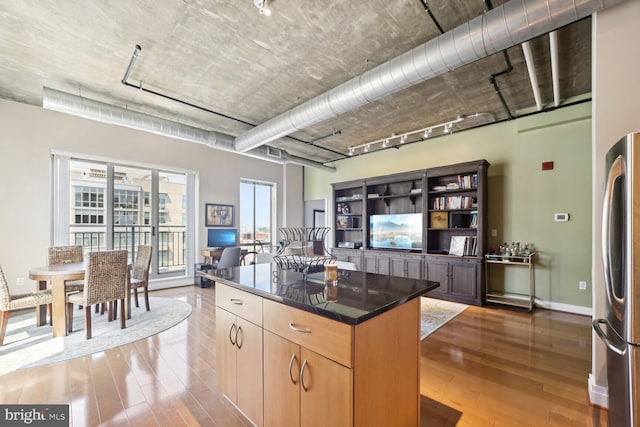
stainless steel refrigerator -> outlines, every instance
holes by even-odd
[[[614,427],[632,426],[640,427],[640,394],[639,390],[640,374],[640,133],[634,133],[627,136],[615,144],[607,153],[605,174],[606,184],[603,217],[602,248],[604,268],[606,300],[606,318],[593,320],[593,327],[598,336],[603,340],[607,348],[607,372],[609,403],[609,426]]]

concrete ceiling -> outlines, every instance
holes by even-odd
[[[370,69],[436,37],[452,29],[484,13],[491,4],[485,0],[441,0],[297,1],[271,0],[272,16],[261,15],[252,0],[139,0],[116,1],[80,0],[5,1],[0,9],[0,97],[41,107],[43,86],[204,129],[236,136]],[[325,164],[348,156],[349,147],[422,128],[478,113],[488,113],[454,124],[454,131],[515,117],[535,110],[535,101],[522,49],[519,45],[475,62],[268,144],[292,155]],[[591,88],[591,22],[590,17],[558,30],[561,106],[590,97]],[[544,109],[554,108],[548,35],[530,41]],[[143,91],[121,84],[136,44],[143,48],[126,81],[147,90]],[[489,79],[507,68],[508,59],[514,69],[495,78],[504,104]],[[494,1],[492,6],[499,6],[504,1]]]

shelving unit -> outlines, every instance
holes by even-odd
[[[353,181],[334,185],[334,244],[338,247],[352,242],[356,249],[363,241],[365,205],[364,200],[364,181]]]
[[[362,271],[438,281],[441,286],[429,294],[437,297],[477,305],[483,305],[485,295],[483,264],[485,249],[486,176],[489,164],[485,159],[463,163],[333,184],[334,216],[334,247],[331,252],[338,260],[352,262]],[[371,219],[373,215],[393,215],[398,214],[421,214],[421,229],[416,234],[414,226],[408,233],[396,233],[393,247],[372,247]],[[434,224],[436,217],[441,219],[440,223]],[[397,234],[401,234],[404,242],[397,238]]]
[[[527,308],[530,312],[535,306],[535,260],[536,252],[533,252],[525,256],[519,256],[497,255],[487,254],[485,262],[487,263],[486,270],[486,301],[489,302]],[[522,267],[527,267],[529,272],[529,290],[528,294],[522,294],[499,292],[494,291],[491,287],[489,269],[489,265],[517,266]]]

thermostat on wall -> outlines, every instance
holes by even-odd
[[[555,213],[554,216],[554,220],[558,222],[565,222],[569,220],[569,214],[567,213]]]

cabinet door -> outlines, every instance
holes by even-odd
[[[300,427],[299,378],[301,363],[299,346],[277,335],[265,330],[264,335],[264,388],[266,392],[264,396],[264,427],[278,427],[283,426]]]
[[[366,253],[363,258],[363,271],[370,273],[378,273],[377,266],[377,260],[378,256],[375,254]]]
[[[405,277],[413,279],[422,279],[423,275],[422,274],[422,269],[423,261],[422,257],[415,257],[411,256],[406,259],[406,268],[405,266],[406,275]]]
[[[238,333],[236,347],[237,348],[236,355],[237,366],[236,371],[237,393],[237,405],[245,414],[250,419],[258,426],[263,425],[263,364],[262,366],[263,354],[262,328],[244,319],[237,317]]]
[[[235,403],[237,401],[236,374],[237,367],[236,362],[236,350],[235,343],[237,326],[236,321],[236,316],[219,307],[216,307],[216,351],[217,367],[221,368],[216,370],[216,382],[219,390]]]
[[[475,262],[455,262],[451,263],[451,279],[449,292],[453,295],[475,298],[477,297],[478,269],[479,264]]]
[[[397,277],[407,277],[406,264],[406,259],[402,256],[390,256],[389,261],[389,275]]]
[[[427,293],[430,294],[447,294],[449,291],[449,262],[446,261],[426,259],[426,272],[425,276],[426,280],[435,281],[440,283],[439,287]]]
[[[302,427],[353,426],[353,381],[352,370],[303,347],[301,347],[301,355],[303,363],[300,380],[300,413]]]
[[[390,260],[389,256],[385,255],[378,255],[377,258],[377,273],[380,274],[385,275],[389,275],[390,273]]]

